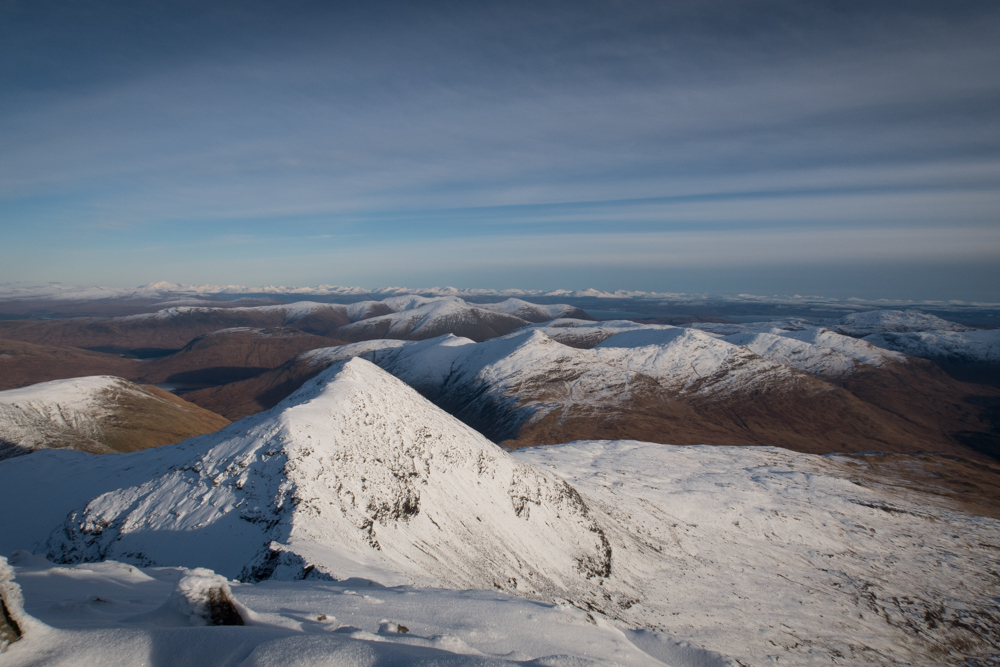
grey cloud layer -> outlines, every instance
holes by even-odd
[[[29,4],[9,4],[0,79],[9,92],[0,103],[0,211],[9,222],[137,230],[145,243],[165,225],[199,220],[207,233],[231,234],[227,220],[272,218],[294,229],[297,216],[325,216],[332,232],[364,234],[371,244],[414,233],[427,219],[426,234],[459,240],[466,234],[574,233],[580,225],[608,224],[629,232],[670,231],[720,223],[765,230],[781,224],[840,230],[875,221],[887,229],[949,227],[976,235],[996,224],[1000,142],[1000,8],[993,3],[621,3],[308,4],[210,3],[199,5],[107,3],[93,13],[58,3],[49,18]],[[704,196],[726,199],[592,207],[588,202]],[[504,212],[503,205],[564,204],[558,211]],[[459,208],[474,214],[434,213]]]

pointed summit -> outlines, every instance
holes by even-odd
[[[145,565],[207,566],[227,576],[245,579],[364,576],[384,582],[472,588],[500,588],[528,596],[594,598],[598,586],[611,574],[611,543],[579,494],[561,478],[517,462],[484,437],[426,400],[410,387],[364,359],[355,359],[333,365],[268,412],[238,422],[218,433],[181,443],[174,464],[152,473],[145,483],[103,494],[71,514],[46,544],[49,558],[65,562],[113,559]]]

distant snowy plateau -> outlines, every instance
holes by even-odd
[[[822,323],[798,318],[743,324],[703,322],[681,327],[621,321],[593,322],[569,306],[530,304],[516,299],[473,307],[453,294],[440,298],[399,296],[347,306],[307,303],[242,310],[277,314],[275,327],[306,318],[332,323],[344,344],[305,351],[293,362],[310,372],[276,406],[176,444],[99,456],[119,397],[174,410],[163,398],[113,378],[78,378],[0,392],[0,444],[22,449],[0,463],[0,665],[216,665],[223,666],[368,665],[708,666],[723,665],[957,665],[981,667],[1000,665],[1000,522],[900,486],[865,479],[862,459],[852,454],[807,455],[776,447],[676,446],[628,440],[586,440],[508,451],[494,444],[545,418],[567,420],[628,398],[715,405],[739,396],[830,395],[846,377],[908,366],[914,356],[998,363],[998,330],[974,329],[914,311],[869,311]],[[115,327],[211,315],[210,309],[182,307],[115,320]],[[481,340],[440,332],[457,328],[482,335]],[[45,448],[57,436],[65,449]]]

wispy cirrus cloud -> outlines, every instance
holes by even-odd
[[[877,228],[896,239],[880,245],[895,259],[907,247],[911,264],[933,260],[908,241],[937,229],[960,237],[969,253],[1000,219],[1000,47],[1000,10],[989,3],[727,3],[498,3],[442,4],[236,3],[137,5],[129,3],[47,8],[42,3],[2,8],[0,59],[0,218],[8,252],[44,268],[61,238],[100,263],[108,256],[146,247],[172,247],[178,233],[216,247],[219,263],[274,274],[259,281],[287,282],[277,264],[260,265],[252,242],[220,243],[211,239],[262,238],[306,259],[315,237],[351,238],[352,248],[424,243],[456,248],[493,238],[493,259],[519,277],[524,239],[562,238],[567,247],[576,234],[698,234],[717,253],[690,250],[706,271],[730,264],[717,235],[725,233],[755,265],[767,264],[779,229],[803,262],[811,252],[806,241]],[[614,269],[636,264],[625,252],[572,255],[615,277]],[[857,247],[827,243],[823,262],[857,262]],[[465,276],[458,254],[435,254],[434,269]],[[159,279],[140,269],[129,269],[116,283]],[[654,244],[636,251],[660,253],[661,264],[676,261],[666,245]],[[969,280],[950,270],[941,276],[959,289]],[[15,280],[15,262],[4,261],[3,279]],[[220,269],[206,281],[230,282]]]

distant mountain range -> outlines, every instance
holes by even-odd
[[[352,357],[364,357],[411,385],[426,397],[494,440],[513,446],[550,444],[588,437],[629,438],[676,444],[776,444],[800,451],[965,451],[965,434],[990,432],[978,408],[955,399],[976,391],[1000,396],[1000,392],[961,385],[929,363],[824,329],[719,335],[695,329],[625,322],[591,322],[562,319],[478,343],[450,335],[418,342],[375,340],[307,352],[279,368],[249,380],[189,394],[188,399],[235,419],[270,406],[328,366]]]
[[[628,438],[676,444],[774,444],[805,452],[854,451],[945,451],[996,451],[995,388],[962,384],[914,355],[929,358],[959,379],[994,378],[997,330],[976,329],[916,311],[869,311],[818,324],[802,317],[749,323],[695,322],[683,327],[622,320],[598,322],[568,304],[536,304],[513,298],[493,304],[471,304],[454,296],[431,298],[411,295],[345,304],[308,302],[252,307],[172,307],[151,313],[109,318],[0,321],[7,352],[0,356],[0,386],[17,387],[58,374],[109,373],[179,391],[186,400],[233,420],[273,407],[331,364],[357,356],[373,361],[496,442],[520,446],[595,437]],[[92,350],[156,356],[141,361]]]
[[[429,297],[451,296],[470,299],[489,298],[577,299],[634,300],[685,302],[727,301],[738,303],[797,304],[819,304],[843,309],[931,306],[961,308],[999,308],[1000,304],[972,302],[931,300],[919,301],[850,298],[840,299],[811,295],[754,295],[748,294],[728,295],[622,290],[607,291],[590,288],[579,290],[556,289],[552,290],[495,289],[441,287],[413,288],[395,286],[371,288],[320,285],[312,287],[178,284],[160,281],[132,288],[113,288],[93,286],[74,286],[57,283],[38,285],[11,283],[0,285],[0,301],[40,299],[63,300],[126,300],[247,296],[316,297],[343,297],[353,300],[376,297],[415,295]]]

